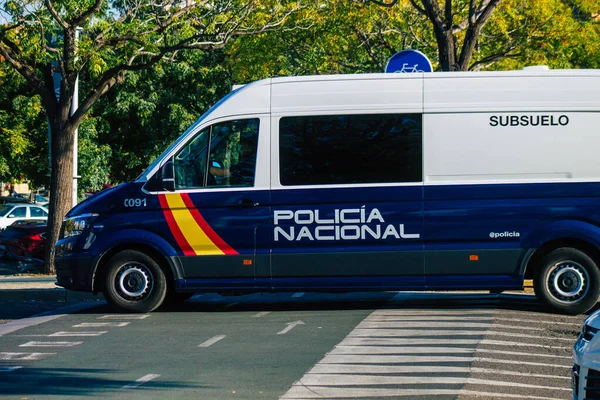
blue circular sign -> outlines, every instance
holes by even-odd
[[[425,54],[417,50],[403,50],[393,55],[393,56],[389,59],[385,69],[385,73],[411,73],[432,72],[433,70],[431,63]]]

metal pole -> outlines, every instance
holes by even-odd
[[[74,134],[73,155],[73,178],[72,201],[72,207],[76,206],[78,202],[78,138],[78,129],[76,129]],[[78,75],[75,82],[73,98],[70,113],[72,116],[76,111],[78,107],[78,97],[79,80]],[[75,34],[75,46],[77,46],[79,39],[80,28],[77,28]]]

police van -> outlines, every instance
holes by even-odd
[[[523,288],[524,279],[533,279],[538,299],[559,313],[582,313],[596,305],[600,289],[600,70],[550,70],[526,69],[521,71],[313,76],[264,79],[238,88],[222,99],[176,140],[138,179],[103,192],[80,203],[67,214],[56,250],[57,283],[68,289],[103,293],[110,303],[130,312],[150,312],[166,301],[183,300],[195,292],[236,292],[297,291],[506,290]]]

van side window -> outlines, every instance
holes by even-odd
[[[279,124],[280,146],[280,179],[282,185],[317,185],[338,184],[408,182],[422,182],[422,114],[372,114],[370,115],[344,115],[281,117]]]
[[[249,187],[254,185],[259,126],[259,119],[246,119],[222,122],[202,131],[174,157],[176,189],[188,188]]]

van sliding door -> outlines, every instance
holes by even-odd
[[[424,287],[424,266],[422,232],[423,224],[422,143],[421,139],[422,121],[420,113],[386,113],[382,114],[348,114],[278,117],[272,117],[272,189],[271,194],[272,216],[272,272],[273,286],[277,289],[311,288],[325,290],[407,289]]]

